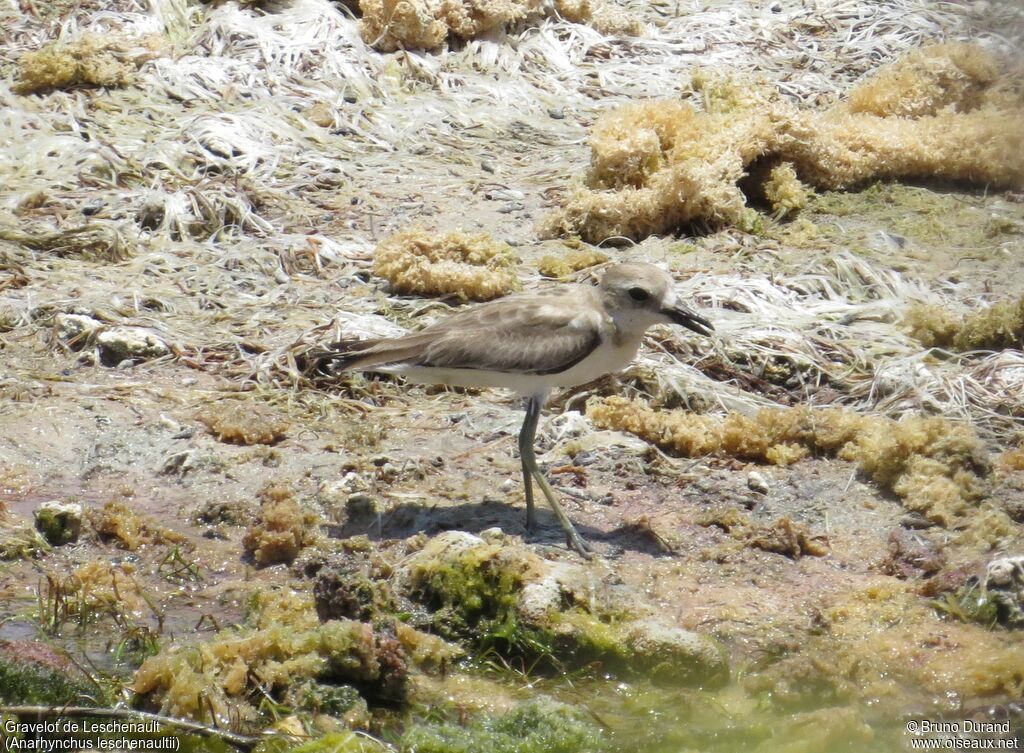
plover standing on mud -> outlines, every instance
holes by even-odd
[[[623,263],[608,268],[597,287],[575,285],[556,291],[517,295],[464,309],[414,333],[395,338],[375,339],[346,343],[323,355],[325,359],[340,363],[337,370],[365,370],[400,374],[415,382],[466,387],[496,387],[509,389],[527,399],[526,416],[518,438],[526,498],[528,531],[536,528],[532,481],[536,481],[562,526],[569,544],[583,557],[588,557],[587,549],[538,466],[533,445],[541,409],[553,388],[576,386],[624,368],[634,359],[646,330],[657,323],[679,324],[705,336],[711,333],[713,326],[678,300],[669,274],[647,263]]]

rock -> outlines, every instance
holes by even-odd
[[[101,322],[90,316],[80,314],[60,313],[55,316],[57,335],[60,340],[73,349],[79,349],[102,326]]]
[[[73,665],[65,655],[43,643],[35,641],[16,641],[0,640],[0,703],[13,704],[67,705],[94,705],[97,688],[90,683],[85,675]]]
[[[116,366],[126,360],[139,361],[164,356],[170,352],[169,346],[152,332],[141,327],[113,327],[96,335],[96,341],[99,347],[101,363],[108,366]]]
[[[635,665],[655,680],[684,684],[694,682],[706,687],[723,684],[728,679],[729,673],[727,658],[723,648],[711,638],[676,626],[668,625],[656,619],[634,622],[627,632],[627,643],[634,654],[632,658]]]
[[[489,543],[499,543],[507,537],[500,527],[495,526],[480,532],[480,537],[485,541]]]
[[[82,521],[82,506],[77,503],[66,503],[55,500],[43,503],[34,511],[35,527],[42,535],[48,543],[54,546],[59,546],[76,542],[80,536]]]
[[[931,575],[941,570],[945,563],[945,556],[937,544],[922,534],[899,528],[891,531],[888,542],[889,554],[882,564],[882,573],[904,579],[914,576]]]
[[[1012,628],[1024,628],[1024,556],[1019,555],[994,559],[987,565],[982,592],[994,604],[999,623]]]
[[[582,666],[595,661],[617,673],[655,677],[660,681],[710,686],[728,679],[727,659],[717,643],[705,636],[664,623],[657,618],[655,605],[645,604],[635,591],[623,590],[614,578],[577,562],[546,560],[508,537],[487,539],[460,531],[448,531],[436,537],[402,563],[392,580],[398,596],[417,605],[411,610],[421,622],[416,626],[434,631],[449,639],[488,647],[529,660],[552,660],[558,665]]]
[[[394,608],[392,595],[384,573],[375,572],[368,556],[352,552],[332,556],[318,570],[313,589],[316,611],[321,622],[336,619],[351,619],[359,621],[375,620],[381,612]]]
[[[751,471],[747,476],[746,484],[750,490],[763,494],[768,494],[770,487],[768,482],[762,474],[756,471]]]

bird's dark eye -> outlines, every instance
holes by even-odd
[[[642,288],[638,287],[634,287],[628,290],[629,296],[635,301],[640,302],[648,300],[649,296],[648,292]]]

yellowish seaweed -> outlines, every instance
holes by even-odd
[[[538,270],[543,277],[552,278],[565,278],[586,268],[606,263],[609,259],[606,255],[592,248],[586,247],[569,251],[562,256],[548,255],[543,256],[538,263]]]
[[[587,415],[600,427],[628,431],[683,456],[694,457],[718,452],[743,459],[786,465],[813,452],[852,460],[879,485],[896,493],[908,509],[918,511],[940,525],[953,526],[983,495],[983,478],[991,468],[983,444],[970,428],[941,418],[911,418],[901,421],[859,415],[839,409],[810,410],[806,408],[764,409],[752,418],[731,412],[723,419],[674,410],[654,410],[641,401],[612,397],[588,402]]]
[[[1024,185],[1024,134],[1019,127],[1024,108],[1017,98],[1005,95],[1005,77],[994,77],[995,61],[980,49],[958,45],[939,45],[920,52],[933,65],[946,65],[960,76],[939,76],[922,85],[920,77],[885,74],[881,83],[871,80],[850,94],[851,100],[824,111],[802,110],[755,85],[726,85],[698,74],[693,87],[704,97],[704,113],[679,100],[657,100],[626,105],[600,117],[590,136],[592,158],[585,185],[578,187],[561,210],[546,218],[540,231],[547,236],[576,235],[594,244],[615,236],[638,240],[651,234],[670,232],[691,221],[749,226],[747,198],[740,185],[747,177],[760,181],[759,192],[773,195],[776,210],[791,211],[802,203],[800,184],[820,189],[850,188],[871,180],[901,178],[943,178],[1011,188]],[[892,88],[905,79],[909,88],[904,92]],[[913,117],[894,114],[905,111],[922,113]],[[773,165],[789,165],[780,173]]]
[[[380,242],[375,252],[375,273],[389,281],[395,291],[402,294],[435,296],[442,295],[454,295],[463,300],[484,301],[505,295],[520,288],[520,283],[515,272],[516,259],[507,245],[495,240],[487,233],[473,234],[454,232],[442,235],[419,229],[411,229],[393,235]]]
[[[979,350],[1000,350],[1008,348],[1020,348],[1024,343],[1024,295],[1016,299],[1004,300],[964,317],[959,317],[941,306],[931,305],[920,305],[911,307],[903,320],[911,335],[927,347],[939,347],[961,352]]]
[[[293,561],[302,549],[314,543],[319,537],[319,516],[312,510],[303,509],[294,498],[290,488],[273,484],[261,493],[261,511],[259,520],[246,532],[243,542],[244,549],[252,555],[257,564],[264,565]]]
[[[36,51],[26,53],[19,59],[17,79],[13,88],[16,93],[27,94],[52,90],[83,84],[106,87],[121,87],[132,83],[137,64],[156,55],[164,43],[158,36],[132,40],[102,35],[87,34],[72,42],[53,42]]]

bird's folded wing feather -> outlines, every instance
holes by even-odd
[[[547,374],[561,372],[580,362],[594,351],[602,341],[602,330],[606,325],[598,310],[572,305],[573,301],[564,297],[534,296],[527,299],[515,298],[499,301],[459,312],[418,332],[403,337],[376,341],[351,354],[343,368],[368,368],[381,365],[401,365],[453,369],[473,369],[509,373]]]

